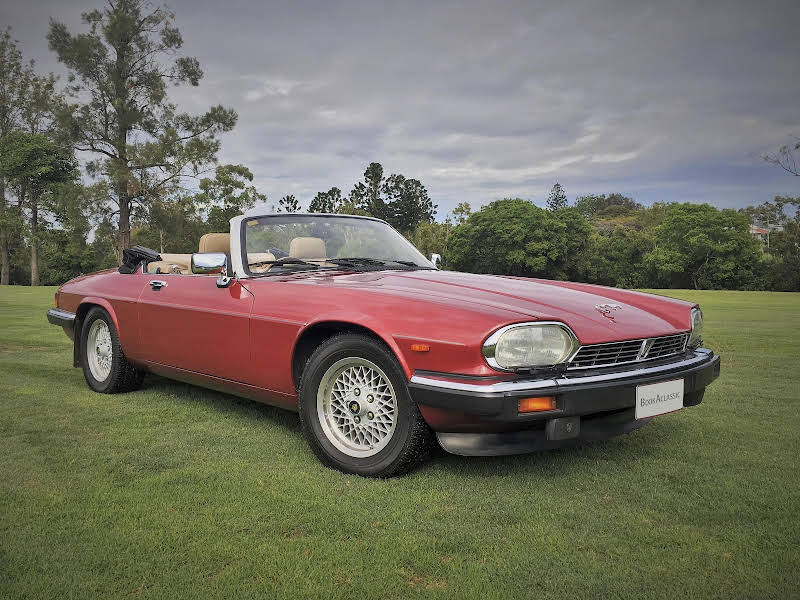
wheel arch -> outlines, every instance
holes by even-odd
[[[371,327],[350,320],[327,319],[310,323],[301,330],[292,349],[292,374],[295,387],[299,389],[299,385],[305,365],[313,352],[320,344],[331,337],[344,333],[350,333],[361,334],[374,339],[386,347],[394,356],[407,378],[411,378],[411,371],[399,347],[392,337],[378,332],[376,327]]]
[[[75,334],[73,342],[73,367],[80,367],[81,335],[84,320],[89,311],[95,307],[99,307],[105,310],[110,316],[117,331],[120,331],[116,314],[110,302],[105,299],[97,297],[86,297],[81,301],[76,310],[75,327]]]

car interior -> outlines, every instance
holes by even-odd
[[[316,237],[296,237],[291,240],[288,253],[289,257],[305,260],[326,261],[326,246],[323,239]],[[191,254],[160,253],[161,260],[148,263],[147,268],[147,273],[154,274],[191,274]],[[202,236],[199,243],[198,252],[203,253],[221,252],[230,256],[230,233],[207,233]],[[255,252],[247,254],[250,270],[254,273],[262,273],[267,271],[273,266],[269,264],[257,264],[277,260],[273,252]]]

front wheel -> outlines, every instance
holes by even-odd
[[[92,390],[102,393],[115,393],[133,390],[140,386],[144,377],[144,372],[137,369],[128,362],[122,351],[117,332],[112,319],[106,311],[99,307],[93,307],[87,314],[81,330],[80,347],[81,364],[86,382]]]
[[[410,470],[427,456],[432,435],[408,392],[405,376],[393,355],[378,341],[363,335],[344,334],[328,339],[313,353],[303,372],[300,389],[300,416],[304,433],[314,453],[326,465],[344,472],[373,477],[390,477]]]

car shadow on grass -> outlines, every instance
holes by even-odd
[[[460,456],[447,453],[434,441],[429,460],[416,470],[420,475],[461,476],[467,474],[488,479],[523,474],[536,477],[557,478],[596,468],[601,464],[606,469],[623,471],[644,460],[657,460],[660,455],[670,455],[687,441],[689,436],[680,425],[670,421],[649,424],[641,429],[606,440],[589,442],[569,447],[523,454],[490,457]],[[254,423],[267,421],[289,434],[303,437],[297,413],[259,402],[154,375],[148,373],[141,390],[153,392],[175,398],[187,406],[199,405],[223,418],[233,412],[239,418]]]
[[[222,414],[234,412],[241,418],[252,421],[267,419],[273,424],[277,425],[290,432],[301,434],[301,430],[298,415],[294,412],[263,403],[162,377],[149,373],[142,384],[141,390],[155,392],[175,397],[186,403],[201,403],[208,409]]]
[[[442,474],[457,476],[467,473],[471,476],[493,478],[524,474],[546,477],[570,476],[576,472],[591,470],[602,464],[604,470],[626,471],[641,461],[658,460],[660,456],[670,457],[674,455],[674,449],[682,447],[687,441],[687,434],[676,423],[651,423],[640,429],[606,440],[586,442],[578,445],[557,449],[539,451],[523,454],[500,456],[461,456],[450,454],[437,446],[429,463],[424,469]]]

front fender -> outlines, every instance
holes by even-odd
[[[410,367],[408,359],[392,335],[388,327],[379,319],[363,313],[355,313],[351,310],[343,311],[336,310],[319,315],[312,321],[307,323],[299,330],[295,343],[295,349],[297,341],[301,339],[306,332],[315,327],[329,323],[341,323],[368,330],[384,342],[394,354],[407,378],[410,379],[414,370]]]

